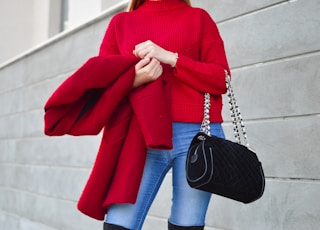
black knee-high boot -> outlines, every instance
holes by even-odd
[[[204,228],[204,226],[179,226],[172,224],[169,222],[168,223],[168,230],[203,230]]]
[[[112,224],[109,224],[104,222],[104,224],[103,229],[106,230],[130,230],[126,228],[124,228],[124,227]]]

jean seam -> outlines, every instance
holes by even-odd
[[[144,208],[142,212],[142,217],[144,217],[146,215],[147,211],[147,206],[149,206],[149,204],[151,208],[150,200],[151,199],[155,199],[155,197],[154,193],[159,191],[159,189],[156,189],[158,186],[160,182],[160,177],[161,178],[162,182],[166,174],[169,170],[171,166],[171,164],[169,161],[168,163],[163,169],[155,184],[155,185],[152,190],[148,200],[148,201],[144,203],[148,205],[144,205]],[[142,225],[143,225],[144,221],[145,218],[141,218],[138,223],[138,229],[141,229]]]

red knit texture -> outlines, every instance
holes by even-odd
[[[100,55],[120,54],[125,55],[133,55],[132,52],[137,44],[149,40],[167,50],[178,53],[179,57],[176,66],[175,73],[171,82],[172,94],[171,103],[173,121],[180,122],[201,122],[203,118],[203,93],[208,92],[212,95],[211,102],[210,118],[211,122],[223,122],[221,114],[222,106],[222,96],[226,91],[225,76],[224,69],[230,73],[223,42],[220,35],[216,24],[207,12],[203,9],[190,7],[182,0],[162,0],[160,1],[146,1],[137,9],[131,12],[123,12],[118,14],[111,20],[100,48]]]

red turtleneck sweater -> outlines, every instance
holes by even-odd
[[[165,49],[173,52],[177,52],[179,56],[171,82],[172,86],[172,106],[171,104],[173,121],[178,122],[201,122],[203,118],[203,93],[208,92],[212,95],[211,102],[210,118],[211,122],[222,122],[221,112],[222,108],[222,99],[221,95],[226,91],[224,70],[230,71],[228,65],[223,43],[216,25],[208,13],[202,9],[190,7],[182,0],[170,0],[150,1],[146,0],[140,7],[131,12],[123,12],[116,15],[111,21],[108,27],[100,48],[100,55],[110,55],[115,54],[128,55],[132,55],[135,45],[145,41],[150,40]]]

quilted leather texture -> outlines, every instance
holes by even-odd
[[[258,160],[257,155],[246,147],[237,143],[214,136],[209,136],[201,132],[199,132],[193,139],[190,145],[186,163],[187,181],[191,187],[206,191],[245,203],[249,203],[258,199],[263,195],[265,186],[265,179],[263,169],[260,161]]]

